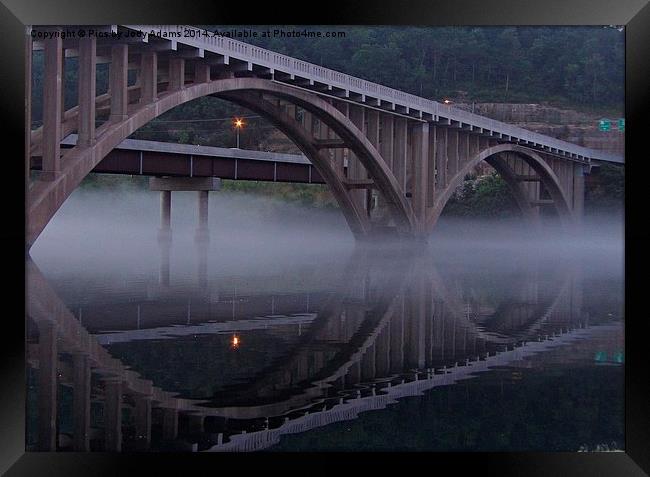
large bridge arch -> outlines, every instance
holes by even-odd
[[[130,36],[133,31],[149,31],[150,25],[104,25],[100,29],[130,33],[122,40],[90,38],[64,40],[56,36],[41,40],[26,36],[25,58],[27,63],[25,158],[28,198],[26,246],[30,247],[65,200],[93,168],[124,139],[151,120],[179,104],[212,94],[246,105],[264,115],[296,143],[330,187],[357,239],[386,233],[425,240],[464,172],[482,160],[492,164],[510,185],[525,216],[534,217],[542,206],[554,206],[563,222],[579,220],[584,208],[584,175],[590,171],[592,159],[623,163],[624,158],[579,146],[484,117],[241,42],[206,36],[170,40],[179,26],[156,26],[145,41]],[[34,50],[43,50],[43,127],[32,131],[32,55]],[[63,58],[77,57],[78,106],[66,110],[62,100],[67,85]],[[283,103],[300,108],[326,126],[324,137],[283,112]],[[108,93],[97,95],[97,64],[109,64]],[[551,197],[536,196],[531,189],[542,189],[535,184],[515,184],[526,174],[542,184]],[[78,145],[61,155],[61,141],[72,132],[78,131]],[[31,180],[32,157],[42,156],[41,172],[37,180]],[[516,154],[518,164],[525,163],[525,171],[508,173],[508,164]],[[97,111],[110,112],[110,120],[96,128]],[[510,157],[502,160],[499,150]],[[346,169],[344,148],[348,152]]]
[[[409,235],[415,228],[415,218],[410,204],[406,199],[390,169],[372,144],[350,119],[325,100],[314,94],[259,78],[238,78],[234,77],[192,84],[161,94],[148,104],[137,103],[128,105],[129,115],[118,121],[110,120],[96,130],[96,142],[90,145],[78,145],[67,151],[61,160],[61,170],[44,180],[33,181],[28,193],[27,247],[31,246],[60,207],[81,182],[104,157],[135,131],[157,117],[177,106],[204,96],[217,96],[240,104],[254,110],[278,127],[302,150],[325,180],[339,204],[352,231],[357,238],[367,237],[372,230],[368,218],[351,197],[350,190],[341,174],[337,172],[315,138],[296,121],[272,103],[263,99],[262,94],[270,95],[297,105],[312,113],[334,131],[365,167],[372,180],[388,204],[400,234]]]
[[[570,203],[555,172],[541,156],[531,149],[514,144],[505,143],[492,146],[480,151],[464,164],[438,197],[433,207],[429,209],[427,216],[427,230],[431,232],[446,205],[459,185],[461,185],[466,175],[470,172],[480,163],[484,161],[493,167],[502,177],[508,185],[524,217],[532,223],[537,225],[537,218],[525,193],[517,179],[515,173],[502,157],[503,153],[512,153],[529,166],[538,175],[541,182],[549,193],[558,216],[563,225],[569,226],[573,219]]]

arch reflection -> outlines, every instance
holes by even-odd
[[[357,416],[361,412],[384,408],[402,397],[416,395],[437,386],[447,385],[584,337],[613,325],[589,323],[589,314],[582,309],[582,283],[579,270],[569,264],[557,268],[553,276],[541,281],[534,264],[527,263],[500,288],[508,290],[507,297],[487,293],[481,283],[468,283],[464,276],[438,272],[432,258],[393,252],[378,260],[375,252],[360,248],[343,267],[332,266],[303,272],[318,276],[323,288],[315,292],[248,295],[240,289],[228,294],[215,292],[220,287],[203,279],[189,287],[146,287],[146,293],[109,307],[101,303],[70,311],[31,259],[27,265],[28,289],[28,377],[33,389],[28,407],[28,450],[192,450],[237,451],[262,449],[276,443],[283,434],[299,432]],[[228,346],[234,335],[240,340],[237,347]],[[183,359],[178,350],[192,350]]]

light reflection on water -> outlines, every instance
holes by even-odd
[[[188,202],[178,199],[172,245],[164,248],[156,238],[155,204],[147,194],[137,193],[142,210],[124,210],[135,198],[112,197],[109,205],[89,204],[88,196],[66,204],[33,248],[28,270],[28,379],[28,448],[223,450],[339,450],[400,448],[414,450],[576,450],[581,446],[622,440],[622,241],[616,226],[599,224],[582,237],[558,237],[554,231],[540,234],[512,225],[443,221],[427,247],[356,247],[337,213],[304,210],[279,204],[261,214],[258,200],[233,197],[211,198],[211,243],[195,244]],[[491,429],[531,428],[525,433],[473,435],[476,416]],[[561,416],[539,397],[541,388],[563,400]],[[504,418],[515,398],[534,407],[514,418]],[[436,439],[426,438],[434,426],[451,426]],[[446,414],[437,403],[443,392],[449,394]],[[575,425],[570,433],[558,423],[572,417]],[[592,406],[579,412],[576,402],[588,399]],[[560,392],[573,383],[583,393]],[[460,399],[465,389],[482,399]],[[611,414],[603,425],[602,412]]]

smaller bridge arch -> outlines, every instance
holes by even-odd
[[[446,205],[455,191],[462,183],[467,174],[471,172],[477,165],[484,161],[491,165],[507,183],[524,217],[533,223],[537,223],[538,216],[534,210],[535,198],[531,198],[521,186],[521,182],[512,165],[508,163],[504,154],[511,153],[511,159],[518,160],[528,166],[529,170],[534,171],[537,181],[541,183],[549,193],[554,207],[560,219],[565,225],[569,225],[573,218],[570,204],[557,176],[552,169],[542,157],[531,149],[512,144],[499,144],[485,148],[466,161],[444,190],[437,198],[435,204],[429,211],[427,219],[427,229],[432,230]]]

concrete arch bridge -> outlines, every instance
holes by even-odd
[[[118,39],[87,37],[63,39],[56,35],[34,41],[30,31],[44,28],[30,27],[26,33],[26,176],[28,180],[27,221],[27,247],[31,246],[62,204],[84,179],[109,153],[136,130],[175,106],[207,95],[232,101],[260,114],[290,138],[300,148],[335,196],[355,237],[364,241],[387,233],[408,238],[426,239],[457,185],[482,160],[493,166],[509,185],[525,217],[535,222],[541,208],[552,208],[564,223],[576,222],[583,212],[584,178],[593,161],[624,162],[622,157],[572,144],[280,54],[187,26],[107,25],[93,30],[123,33]],[[31,131],[32,58],[34,50],[42,50],[44,62],[42,127]],[[78,104],[66,110],[62,100],[65,90],[64,58],[77,58]],[[110,64],[108,92],[96,94],[97,65]],[[69,134],[77,132],[79,138],[73,148],[61,148],[61,143]],[[33,157],[41,157],[41,169],[36,178],[29,180]],[[146,31],[147,36],[128,35],[136,31]]]

